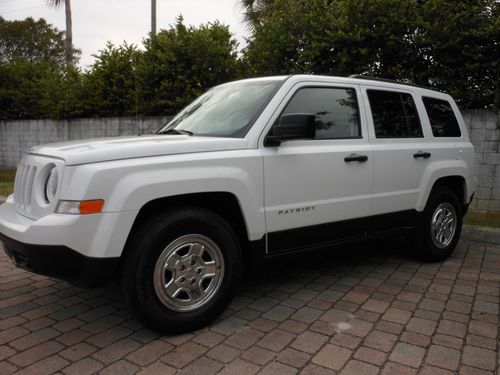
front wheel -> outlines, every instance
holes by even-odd
[[[126,300],[142,321],[148,326],[163,333],[181,333],[201,328],[216,319],[228,305],[236,289],[241,267],[241,251],[238,239],[229,224],[217,214],[201,208],[190,208],[168,212],[156,216],[145,223],[134,233],[128,245],[121,276],[122,287]]]
[[[463,210],[456,193],[450,188],[443,186],[437,186],[432,191],[415,234],[413,243],[415,252],[423,261],[434,262],[442,261],[448,258],[456,247],[460,236],[462,225]]]

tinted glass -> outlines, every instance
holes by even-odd
[[[423,101],[429,118],[434,138],[435,137],[460,137],[461,133],[458,122],[451,106],[448,101],[427,97],[423,97]]]
[[[367,91],[374,123],[376,138],[399,138],[406,137],[410,138],[423,137],[422,129],[420,123],[417,110],[412,96],[408,94],[377,90],[369,90]]]
[[[360,136],[360,126],[356,94],[354,89],[342,88],[305,88],[299,90],[290,101],[285,108],[282,114],[314,114],[316,125],[316,139],[327,139],[352,138]]]
[[[265,81],[243,81],[226,84],[211,89],[185,108],[157,133],[161,133],[173,129],[181,131],[187,131],[197,135],[219,136],[226,137],[244,137],[256,118],[260,113],[282,81],[278,80],[269,80]]]

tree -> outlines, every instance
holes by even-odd
[[[0,119],[9,119],[54,118],[74,116],[80,102],[72,99],[77,91],[76,78],[81,74],[78,70],[65,66],[64,32],[59,31],[48,24],[42,19],[36,21],[30,18],[20,21],[7,21],[0,17]]]
[[[36,45],[47,46],[42,43],[34,42],[17,49],[23,53],[15,53],[16,58],[0,60],[0,119],[63,118],[83,117],[173,114],[210,87],[236,78],[241,74],[236,52],[237,43],[226,26],[216,23],[194,27],[186,27],[180,17],[174,27],[159,32],[156,37],[150,36],[144,41],[145,51],[141,52],[137,47],[125,43],[119,46],[109,43],[95,56],[96,62],[85,72],[63,63],[62,33],[56,34],[58,42],[54,58],[46,58],[51,48],[42,48],[38,57]]]
[[[273,10],[274,0],[240,0],[240,5],[243,9],[244,13],[244,18],[247,23],[252,30],[266,20]]]
[[[58,74],[59,69],[57,65],[50,61],[30,62],[25,59],[20,59],[8,64],[0,63],[0,119],[27,119],[52,117],[50,111],[52,109],[40,104],[42,99],[46,93],[52,91],[48,86],[53,76]]]
[[[251,5],[258,10],[266,3],[265,12],[258,11],[251,14],[258,19],[246,18],[253,30],[244,54],[247,75],[261,75],[307,73],[336,75],[365,74],[417,83],[450,92],[462,106],[477,107],[491,106],[495,97],[500,98],[499,90],[500,22],[499,12],[500,2],[493,0],[479,0],[467,2],[448,0],[280,0],[253,1],[241,1]]]
[[[367,73],[394,78],[397,70],[409,59],[411,52],[402,47],[411,36],[411,31],[415,23],[414,5],[411,1],[391,0],[339,0],[335,1],[313,0],[274,0],[273,11],[257,24],[244,54],[252,73],[259,75],[266,74],[279,74],[298,73],[347,75],[355,73]]]
[[[234,79],[238,74],[239,70],[236,51],[237,43],[229,31],[228,27],[217,22],[199,26],[198,28],[185,26],[180,16],[175,25],[167,30],[161,30],[153,39],[151,36],[144,41],[145,50],[140,59],[137,73],[140,81],[139,104],[139,112],[145,115],[173,114],[183,107],[210,87]]]
[[[32,63],[44,61],[52,61],[62,66],[64,62],[64,33],[54,28],[43,19],[36,21],[31,17],[24,20],[7,21],[0,16],[0,62],[5,63],[11,62],[15,60],[24,59]]]
[[[458,2],[450,0],[428,0],[420,7],[419,28],[415,38],[418,52],[420,50],[422,69],[414,73],[414,81],[437,89],[446,91],[459,100],[460,105],[474,108],[489,106],[496,101],[496,108],[500,109],[500,6],[500,2],[493,0],[483,0],[464,2]]]
[[[75,61],[74,60],[73,38],[72,27],[71,0],[64,0],[66,27],[65,52],[65,61],[67,66],[73,66]],[[63,2],[63,0],[47,0],[49,5],[57,8],[61,6]]]
[[[86,104],[86,110],[89,116],[126,116],[138,114],[138,91],[137,62],[140,57],[140,53],[137,48],[133,45],[124,44],[117,47],[108,42],[105,48],[95,55],[96,60],[88,72],[84,73],[82,90],[84,94]]]

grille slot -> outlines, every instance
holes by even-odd
[[[16,206],[17,208],[20,196],[21,177],[24,166],[23,164],[19,164],[16,174],[14,185],[14,199]]]
[[[31,203],[34,179],[38,167],[25,164],[20,164],[17,171],[15,180],[14,191],[14,200],[17,208],[22,211],[30,211],[31,207]]]
[[[37,170],[36,166],[30,166],[28,171],[26,180],[25,182],[26,186],[25,207],[30,210],[31,206],[32,193],[34,185],[34,178]]]

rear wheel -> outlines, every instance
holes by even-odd
[[[127,247],[127,252],[122,269],[121,281],[126,300],[139,317],[147,326],[164,333],[178,333],[195,330],[208,324],[217,318],[228,305],[236,289],[241,267],[241,252],[238,240],[229,224],[219,216],[211,211],[199,208],[190,208],[169,212],[159,215],[144,223],[139,230],[135,232]]]
[[[447,186],[436,186],[432,191],[415,234],[413,243],[416,254],[424,261],[434,262],[446,260],[456,247],[460,236],[462,225],[463,208],[455,192]]]

